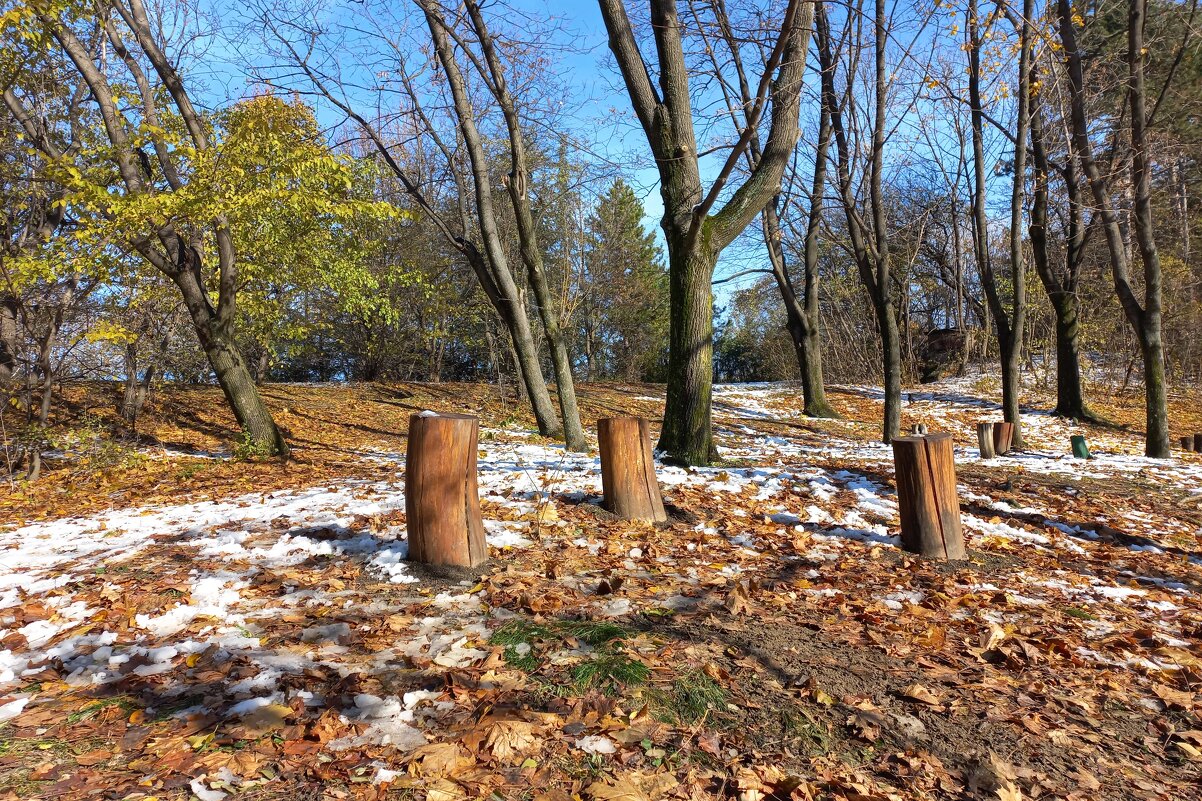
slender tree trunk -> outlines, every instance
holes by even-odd
[[[527,193],[528,173],[525,144],[519,122],[517,105],[508,89],[503,68],[478,3],[468,0],[466,7],[474,27],[492,79],[488,86],[503,112],[510,141],[511,169],[507,186],[518,234],[520,256],[527,269],[527,275],[548,344],[556,382],[566,448],[571,451],[582,452],[587,451],[587,443],[581,423],[576,398],[570,358],[560,326],[558,306],[549,289],[535,222]],[[439,53],[445,64],[453,55],[449,53]],[[463,114],[463,105],[456,94],[457,109]],[[443,41],[435,36],[436,47],[444,47]],[[457,78],[451,73],[452,85]]]
[[[0,300],[0,383],[6,382],[15,376],[17,369],[17,354],[18,350],[17,337],[17,300],[9,295]]]
[[[1134,195],[1133,216],[1137,246],[1143,263],[1144,279],[1144,299],[1142,311],[1135,321],[1143,357],[1147,423],[1146,454],[1151,457],[1168,458],[1170,454],[1165,367],[1162,337],[1162,271],[1155,237],[1153,212],[1151,202],[1151,169],[1146,132],[1147,120],[1144,62],[1146,57],[1144,42],[1144,27],[1146,20],[1146,0],[1129,0],[1128,37],[1129,98],[1131,114],[1132,180]]]
[[[1073,9],[1070,0],[1058,0],[1057,13],[1068,83],[1073,145],[1092,192],[1110,256],[1111,271],[1116,293],[1126,316],[1138,340],[1144,364],[1146,427],[1145,452],[1149,457],[1164,458],[1169,456],[1167,405],[1161,331],[1161,276],[1159,259],[1154,239],[1150,194],[1150,177],[1146,140],[1146,92],[1143,73],[1143,21],[1145,9],[1142,0],[1132,0],[1129,7],[1128,36],[1129,99],[1131,114],[1131,149],[1133,205],[1136,238],[1144,269],[1145,304],[1140,303],[1131,280],[1128,253],[1121,224],[1112,200],[1109,182],[1094,159],[1085,102],[1082,57],[1077,44]]]
[[[891,298],[886,295],[883,302],[874,303],[881,340],[884,400],[882,438],[884,442],[889,443],[900,434],[901,404],[901,393],[903,377],[902,367],[901,338],[896,315]]]
[[[973,221],[976,258],[997,333],[1001,370],[1003,419],[1014,425],[1013,445],[1022,447],[1021,418],[1019,405],[1022,338],[1025,321],[1025,267],[1022,256],[1021,227],[1023,189],[1027,144],[1029,96],[1029,16],[1032,0],[1026,0],[1020,26],[1019,80],[1015,164],[1011,200],[1010,249],[1012,295],[1012,310],[1008,313],[1003,304],[992,262],[988,239],[988,222],[985,206],[985,181],[983,111],[980,87],[982,43],[975,0],[968,17],[969,95],[971,112],[974,177],[973,198]]]

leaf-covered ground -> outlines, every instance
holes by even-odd
[[[831,394],[842,421],[806,420],[794,386],[718,387],[716,421],[725,465],[695,471],[663,466],[658,471],[673,520],[661,527],[617,521],[599,507],[600,477],[596,454],[571,455],[531,434],[520,407],[483,386],[268,387],[267,395],[297,450],[292,463],[232,459],[230,424],[213,389],[178,389],[157,397],[143,426],[150,441],[135,452],[108,441],[112,388],[69,387],[61,449],[44,481],[0,495],[0,634],[0,798],[284,799],[361,798],[704,799],[1198,798],[1202,762],[1202,456],[1147,460],[1136,430],[1077,427],[1037,409],[1024,416],[1027,452],[982,462],[972,425],[1000,417],[990,381],[959,379],[908,392],[904,421],[954,433],[968,562],[926,562],[899,552],[890,449],[876,443],[880,390],[842,386]],[[407,563],[402,469],[407,415],[428,408],[481,415],[480,488],[493,559],[478,575],[433,574]],[[661,388],[584,386],[586,417],[618,413],[660,414]],[[1098,404],[1116,423],[1139,423],[1139,398],[1117,395]],[[1175,434],[1202,429],[1195,396],[1174,400]],[[1085,463],[1068,456],[1071,433],[1086,433],[1096,458]]]

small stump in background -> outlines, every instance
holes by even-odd
[[[919,423],[912,426],[911,431],[911,435],[925,435],[928,433],[927,424]]]
[[[994,448],[997,455],[1003,455],[1009,453],[1013,445],[1014,429],[1014,424],[1009,422],[998,422],[994,424]]]
[[[988,459],[992,458],[996,455],[995,451],[994,440],[995,435],[994,431],[995,427],[995,423],[978,423],[976,428],[981,459]]]
[[[410,416],[405,477],[406,508],[409,551],[408,560],[435,565],[474,568],[486,563],[488,554],[477,489],[477,455],[478,419],[474,416],[423,412]]]
[[[965,550],[955,478],[952,435],[947,433],[937,433],[919,437],[904,437],[893,439],[893,446],[903,549],[929,557],[951,560],[965,559]]]
[[[598,435],[605,509],[624,519],[664,522],[667,518],[656,476],[650,440],[649,424],[647,420],[635,417],[617,417],[598,419]]]
[[[1180,438],[1181,449],[1186,452],[1195,452],[1194,443],[1194,435],[1187,435]]]
[[[1071,438],[1072,453],[1075,458],[1088,459],[1092,458],[1084,435],[1073,435]]]
[[[1202,433],[1195,433],[1193,436],[1193,448],[1194,452],[1202,453]]]

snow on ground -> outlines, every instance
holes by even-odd
[[[163,674],[201,658],[238,659],[257,668],[229,685],[226,709],[205,711],[229,717],[253,716],[300,697],[307,706],[323,703],[287,681],[319,666],[347,675],[381,673],[408,659],[454,669],[480,663],[489,653],[481,644],[506,610],[485,608],[468,583],[457,591],[427,597],[427,616],[391,621],[397,609],[429,592],[405,562],[403,455],[381,452],[370,459],[395,471],[395,480],[341,480],[307,488],[172,506],[113,510],[105,514],[35,523],[0,531],[0,721],[22,714],[30,699],[19,690],[49,664],[62,664],[69,684],[89,686]],[[692,491],[723,499],[732,511],[723,523],[698,522],[694,539],[665,554],[632,548],[622,557],[630,576],[657,576],[667,589],[654,602],[667,610],[703,605],[707,570],[730,582],[792,559],[804,562],[810,597],[833,600],[855,588],[823,586],[821,565],[870,548],[896,548],[897,502],[889,483],[891,450],[838,432],[847,422],[831,422],[822,438],[794,439],[756,426],[799,419],[796,387],[782,385],[716,386],[715,425],[723,436],[723,456],[738,466],[690,469],[659,465],[660,482],[670,503]],[[601,490],[598,459],[523,440],[524,432],[489,431],[479,448],[479,485],[490,545],[495,549],[541,549],[561,538],[596,553],[607,546],[595,533],[539,513],[544,504],[595,501]],[[1119,580],[1015,571],[1007,588],[981,584],[980,591],[1008,592],[1017,603],[990,621],[1007,625],[1021,620],[1024,608],[1119,602],[1128,618],[1141,620],[1169,643],[1181,641],[1178,605],[1195,602],[1190,584],[1147,575],[1134,557]],[[1006,461],[1013,470],[1101,478],[1136,475],[1202,493],[1202,463],[1144,459],[1134,438],[1118,434],[1090,438],[1098,458],[1086,463],[1065,456],[1074,426],[1034,411],[1022,418],[1029,450]],[[1091,528],[1034,508],[1017,509],[962,487],[962,498],[1003,516],[963,514],[970,548],[1033,549],[1072,560],[1098,537]],[[334,749],[369,743],[412,749],[455,707],[431,692],[394,696],[359,695],[340,714],[363,725],[361,734],[329,744]],[[972,423],[997,417],[997,405],[974,397],[967,383],[953,380],[906,394],[906,414],[957,436],[957,463],[978,463]],[[175,597],[161,609],[126,618],[94,605],[95,596],[115,606],[128,592],[138,571],[170,574]],[[334,581],[306,585],[307,565],[347,562],[397,589],[396,597],[369,598]],[[361,633],[337,614],[351,608],[391,622],[394,641],[367,654],[347,646]],[[592,582],[569,574],[555,580],[587,597],[586,616],[620,617],[641,611],[637,600],[590,595]],[[886,584],[874,591],[891,610],[923,602],[921,590]],[[782,556],[767,549],[754,532],[766,524],[775,535],[792,536],[798,554]],[[314,616],[332,621],[307,625],[285,645],[273,633],[278,622]],[[1109,607],[1096,615],[1099,636],[1123,623]],[[1050,518],[1047,526],[1024,526],[1012,516],[1020,513]],[[1108,664],[1123,662],[1114,655],[1088,649],[1081,657]],[[879,401],[879,389],[847,386],[846,391]],[[1132,545],[1131,554],[1160,554],[1159,547]],[[585,751],[605,745],[588,739]]]

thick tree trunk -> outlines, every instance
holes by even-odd
[[[1098,419],[1085,404],[1080,363],[1079,330],[1079,300],[1075,294],[1063,294],[1052,298],[1055,315],[1055,329],[1057,364],[1057,404],[1055,412],[1059,416],[1082,421],[1094,421]]]
[[[701,251],[690,255],[681,253],[682,248],[670,248],[670,340],[666,407],[659,448],[669,453],[675,460],[691,465],[706,464],[718,457],[713,443],[711,409],[713,370],[712,278],[717,255]]]

